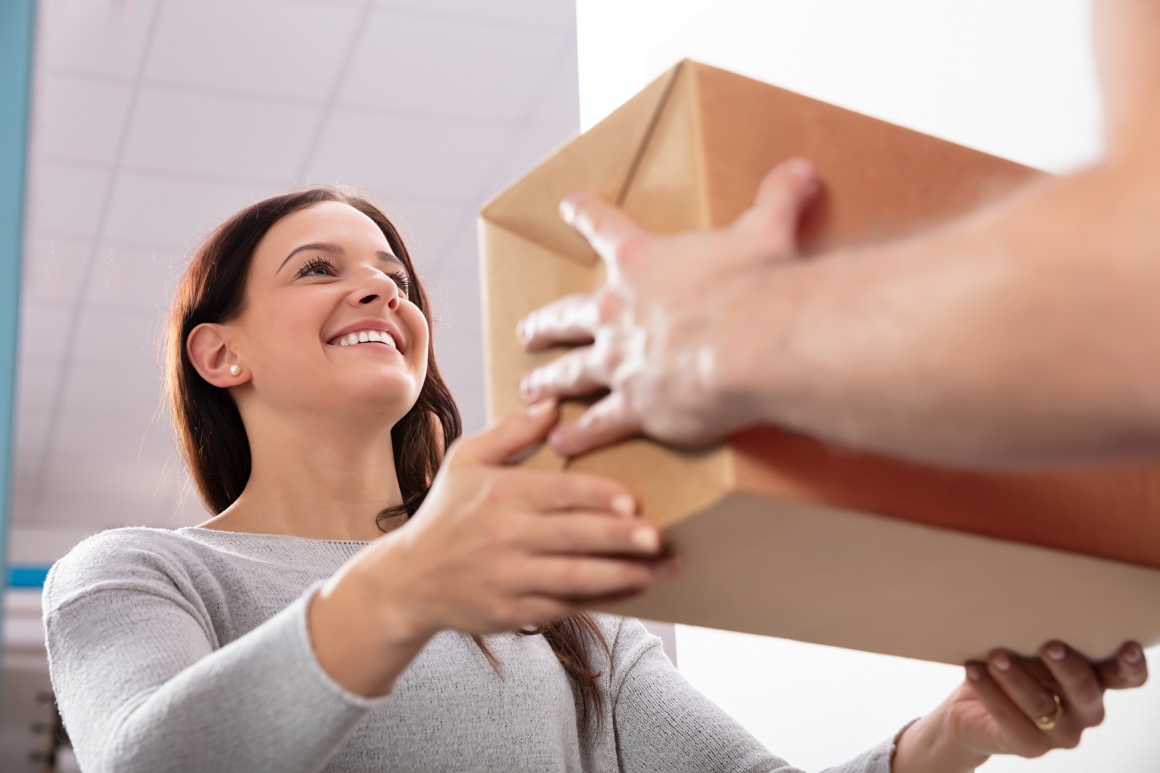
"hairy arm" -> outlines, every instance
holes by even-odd
[[[637,432],[678,443],[705,443],[752,424],[772,424],[864,448],[948,463],[998,467],[1133,457],[1160,452],[1160,143],[1160,90],[1160,6],[1147,0],[1109,0],[1096,4],[1094,25],[1107,113],[1107,155],[1099,164],[1062,178],[1035,182],[1004,200],[913,239],[795,260],[796,220],[818,187],[810,164],[789,160],[765,177],[753,207],[728,228],[669,236],[649,235],[616,208],[588,194],[568,197],[561,211],[609,263],[609,284],[598,295],[566,297],[527,316],[517,334],[531,350],[563,343],[591,343],[528,375],[521,386],[528,400],[581,395],[606,386],[611,393],[550,437],[557,450],[570,456]]]
[[[752,404],[759,420],[867,448],[955,463],[998,465],[1123,457],[1160,451],[1160,180],[1160,160],[1132,152],[1132,163],[1110,161],[1061,179],[1043,182],[996,206],[913,240],[804,262],[773,265],[738,284],[720,335],[737,345],[723,354],[723,388]]]

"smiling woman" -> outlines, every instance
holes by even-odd
[[[86,540],[55,565],[45,584],[44,609],[51,673],[60,711],[85,771],[394,770],[791,771],[789,767],[684,681],[639,622],[581,611],[588,604],[641,592],[679,571],[678,559],[665,556],[657,530],[636,517],[632,494],[616,482],[578,472],[536,471],[507,466],[507,460],[545,439],[558,419],[556,405],[542,402],[471,437],[460,438],[460,417],[433,357],[428,299],[395,226],[366,199],[330,188],[270,198],[240,212],[215,231],[193,257],[173,304],[168,351],[168,389],[181,447],[198,490],[214,518],[192,529],[113,529]],[[1098,720],[1104,688],[1142,680],[1147,670],[1131,645],[1114,661],[1092,665],[1059,644],[1049,665],[1069,706],[1035,704],[1041,694],[1022,661],[1005,661],[1003,684],[1027,706],[1015,713],[981,673],[902,739],[894,770],[966,770],[1005,745],[1047,743],[1026,719],[1035,715],[1067,741]],[[837,771],[887,773],[896,745],[886,740]]]

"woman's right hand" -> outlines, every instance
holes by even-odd
[[[353,559],[322,588],[311,606],[310,632],[320,664],[341,684],[362,695],[382,695],[433,635],[446,628],[476,635],[513,630],[565,616],[599,600],[635,595],[679,572],[679,559],[664,552],[659,531],[638,517],[631,491],[616,481],[586,473],[527,469],[507,465],[508,459],[544,440],[559,418],[554,402],[536,404],[525,414],[505,417],[487,429],[453,443],[422,507],[409,522],[383,537]]]
[[[546,402],[534,406],[525,414],[508,416],[483,431],[454,442],[426,500],[414,518],[396,533],[401,565],[384,581],[412,600],[418,627],[433,632],[447,628],[478,635],[516,629],[573,613],[585,602],[639,593],[676,572],[676,558],[664,556],[659,531],[636,516],[632,493],[619,482],[587,473],[525,469],[505,465],[510,458],[544,440],[558,419],[556,405]]]

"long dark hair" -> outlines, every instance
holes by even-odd
[[[412,281],[407,295],[431,325],[430,303],[401,236],[386,215],[367,199],[339,188],[315,188],[273,197],[243,209],[217,228],[197,249],[177,289],[168,324],[166,390],[174,418],[178,442],[200,496],[207,507],[215,516],[231,505],[243,491],[251,473],[250,445],[239,411],[230,393],[203,380],[189,360],[185,342],[198,324],[229,322],[244,309],[246,275],[256,247],[271,227],[286,216],[322,202],[342,202],[365,214],[379,227]],[[417,512],[432,483],[446,449],[463,431],[460,415],[452,395],[437,366],[431,337],[428,344],[427,376],[414,407],[392,428],[392,450],[403,503],[375,514],[378,528],[396,516],[411,517]],[[608,645],[591,615],[582,613],[545,623],[525,634],[545,636],[580,697],[581,727],[587,729],[593,716],[599,719],[603,699],[597,681],[600,675],[591,661],[591,644],[608,651]],[[495,667],[499,665],[479,636],[474,638]]]

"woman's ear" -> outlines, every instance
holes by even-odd
[[[186,342],[187,354],[194,368],[205,381],[217,387],[226,388],[240,385],[250,380],[250,374],[241,365],[231,347],[227,328],[221,324],[211,323],[202,323],[191,331]]]

